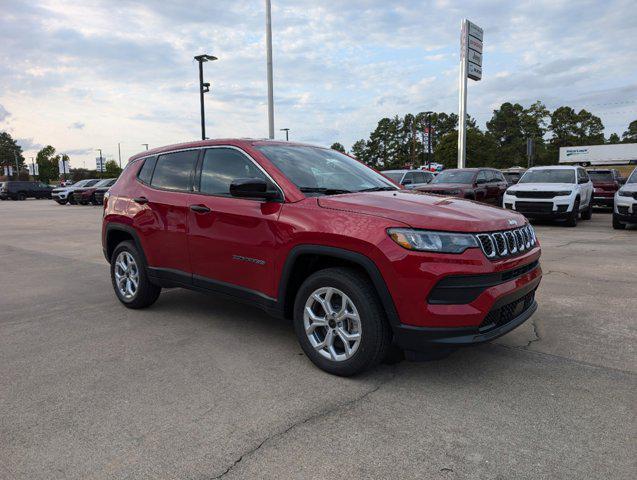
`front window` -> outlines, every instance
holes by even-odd
[[[475,176],[475,172],[471,171],[455,170],[447,170],[440,173],[433,179],[432,184],[448,184],[452,183],[463,184],[472,184]]]
[[[394,190],[398,188],[378,173],[348,156],[333,150],[318,147],[304,146],[263,145],[255,147],[271,162],[292,182],[303,192],[318,195],[380,190]]]
[[[540,170],[530,170],[525,173],[518,183],[568,183],[572,184],[576,183],[575,178],[575,170],[549,169],[544,169]]]
[[[626,182],[628,184],[637,184],[637,169],[635,169],[630,176]]]

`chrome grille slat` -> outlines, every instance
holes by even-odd
[[[504,258],[519,254],[532,248],[537,244],[537,239],[533,228],[529,223],[523,227],[510,230],[477,234],[476,237],[483,252],[488,259]]]

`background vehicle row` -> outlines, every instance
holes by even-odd
[[[43,198],[51,198],[52,187],[44,183],[35,181],[5,181],[0,184],[0,200],[5,200],[9,199],[14,200],[24,200],[28,198],[34,198],[38,199]]]

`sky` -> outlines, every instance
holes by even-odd
[[[551,1],[272,0],[275,115],[276,138],[286,137],[280,128],[290,128],[290,139],[324,145],[339,141],[348,148],[358,139],[367,137],[381,118],[428,110],[458,113],[459,22],[466,17],[484,29],[483,80],[468,83],[468,111],[483,128],[495,108],[507,101],[528,105],[539,99],[552,109],[562,105],[588,109],[602,118],[607,134],[622,133],[637,116],[637,9],[633,0],[583,1]],[[207,136],[212,137],[268,137],[264,1],[83,0],[79,1],[35,0],[0,0],[0,127],[18,140],[28,158],[48,143],[71,157],[71,167],[94,167],[98,147],[107,158],[118,159],[118,142],[124,160],[150,144],[150,148],[200,138],[198,70],[193,56],[204,52],[220,58],[204,65],[204,77],[213,86],[206,96]]]

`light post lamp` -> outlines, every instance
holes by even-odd
[[[140,145],[145,146],[145,149],[148,150],[149,146],[149,144],[147,143],[143,143]]]
[[[283,128],[279,130],[281,131],[285,131],[286,139],[286,141],[289,141],[289,132],[290,128]]]
[[[193,57],[199,64],[199,82],[200,100],[201,122],[201,130],[202,140],[206,140],[205,127],[205,121],[204,98],[204,93],[210,92],[210,83],[203,83],[203,64],[204,62],[217,60],[217,57],[207,54],[203,54]]]

